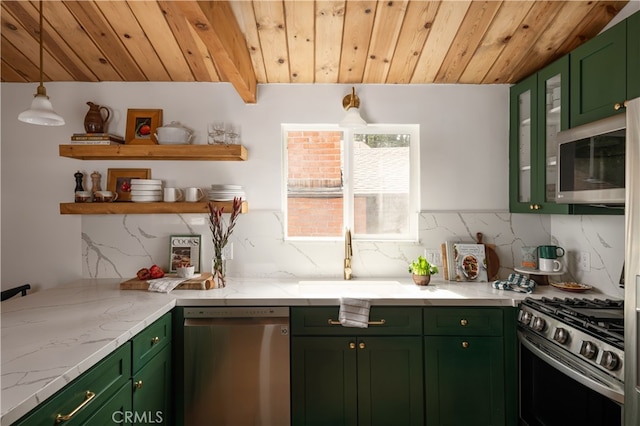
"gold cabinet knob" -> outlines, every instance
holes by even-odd
[[[460,322],[461,326],[464,326],[468,325],[468,321],[465,319],[461,319]]]
[[[354,342],[350,342],[349,344],[349,348],[351,349],[355,349],[356,348],[356,344]]]
[[[134,388],[137,389],[141,389],[143,386],[143,381],[141,380],[134,382]]]
[[[463,341],[462,343],[462,347],[466,349],[469,347],[469,343],[467,341]]]
[[[530,204],[529,208],[531,209],[529,210],[534,210],[534,205],[532,204]]]
[[[159,343],[160,339],[160,338],[156,336],[151,339],[151,343],[154,345],[158,343]]]
[[[365,347],[366,347],[364,342],[360,342],[358,346],[359,346],[360,349],[365,349]]]

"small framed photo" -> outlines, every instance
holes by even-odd
[[[125,201],[131,201],[131,179],[150,179],[151,175],[151,169],[129,169],[109,168],[108,171],[107,186],[107,190],[111,191],[118,194],[116,202]]]
[[[162,109],[128,109],[127,116],[127,120],[125,138],[125,144],[135,144],[142,145],[157,144],[157,140],[155,136],[156,128],[162,126]]]
[[[194,266],[194,272],[200,273],[201,241],[201,235],[170,235],[170,249],[169,272],[174,273],[176,272],[178,267],[190,266]]]

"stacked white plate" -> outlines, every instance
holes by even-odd
[[[131,179],[131,201],[136,202],[155,202],[162,201],[163,196],[162,185],[162,180],[146,179]]]
[[[235,197],[239,197],[244,200],[246,197],[245,193],[241,185],[230,185],[212,184],[210,190],[208,190],[208,199],[211,201],[232,201]]]

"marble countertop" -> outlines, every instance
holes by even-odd
[[[489,283],[465,283],[445,282],[434,279],[429,286],[419,287],[409,277],[398,279],[357,279],[347,282],[329,279],[302,281],[291,279],[228,279],[227,288],[208,290],[175,290],[168,294],[137,290],[120,290],[118,279],[84,279],[51,289],[32,292],[26,297],[16,297],[2,302],[1,323],[1,375],[0,424],[9,425],[69,383],[175,306],[287,306],[339,305],[340,297],[370,298],[372,305],[455,306],[516,306],[527,294],[493,289]],[[532,297],[567,297],[573,295],[549,286],[539,286]],[[603,297],[602,293],[592,291],[581,294],[587,297]]]

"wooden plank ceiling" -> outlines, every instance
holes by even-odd
[[[280,83],[415,84],[433,83],[472,84],[513,83],[543,67],[598,34],[628,1],[514,1],[323,0],[155,1],[128,0],[110,1],[64,1],[48,0],[43,2],[44,26],[44,81],[88,81],[231,82],[245,103],[257,101],[256,84]],[[1,0],[1,80],[5,82],[39,82],[39,56],[38,1]]]

